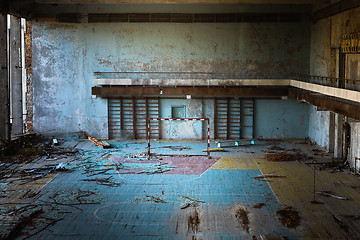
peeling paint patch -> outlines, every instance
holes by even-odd
[[[112,57],[110,56],[107,57],[109,58],[99,58],[95,59],[100,63],[98,64],[104,65],[108,67],[116,66],[117,64],[118,63],[108,60],[108,59]]]

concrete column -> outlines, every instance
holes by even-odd
[[[6,14],[0,14],[0,140],[5,141],[10,140],[10,134],[9,123],[10,119],[9,104],[9,90],[8,77],[7,54],[7,18]]]
[[[330,112],[329,127],[329,144],[328,151],[332,153],[334,153],[335,145],[335,137],[336,133],[335,122],[335,114],[334,112]]]
[[[21,19],[12,15],[10,18],[10,34],[9,38],[10,62],[10,91],[11,100],[12,134],[14,136],[23,134],[23,120],[22,97],[22,72],[21,49]]]
[[[350,155],[348,160],[350,164],[350,167],[353,168],[356,166],[356,170],[359,170],[360,168],[360,122],[353,122],[351,123],[350,124],[351,128],[351,132],[350,149]],[[356,160],[356,165],[355,163]]]
[[[335,113],[335,141],[334,152],[334,156],[338,158],[342,158],[343,156],[343,130],[344,116]]]

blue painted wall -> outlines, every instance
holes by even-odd
[[[308,137],[309,117],[309,111],[310,105],[303,103],[298,103],[295,99],[289,98],[286,100],[256,100],[256,120],[255,124],[256,128],[256,136],[258,137],[262,136],[264,138],[303,138]]]
[[[214,101],[212,100],[190,99],[191,100],[183,99],[161,99],[160,104],[160,118],[173,118],[171,111],[172,107],[185,106],[185,118],[210,118],[210,135],[213,139],[214,133],[214,123],[213,119]],[[201,121],[163,121],[160,126],[161,132],[161,137],[165,139],[177,139],[181,138],[190,139],[207,139],[207,122]]]
[[[213,78],[249,78],[268,77],[272,78],[285,77],[285,72],[301,72],[305,73],[309,71],[309,22],[305,20],[298,23],[236,23],[222,24],[202,23],[186,24],[164,23],[97,23],[65,24],[50,22],[33,22],[33,34],[34,130],[40,133],[57,135],[83,131],[96,137],[107,137],[107,100],[99,98],[93,99],[91,95],[91,87],[93,87],[94,72],[123,71],[179,71],[214,72]],[[291,136],[298,136],[298,131],[288,127]],[[281,101],[280,105],[272,104],[268,107],[279,109],[284,107]],[[262,105],[267,102],[258,103],[260,110]],[[260,125],[258,129],[266,129]],[[259,124],[268,124],[260,121]],[[268,133],[262,135],[272,135]]]

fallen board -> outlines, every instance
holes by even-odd
[[[97,145],[103,148],[110,148],[111,146],[110,144],[105,141],[98,141],[98,140],[94,138],[89,136],[88,139]]]
[[[224,148],[211,148],[210,147],[209,152],[224,152],[225,151]],[[207,152],[208,150],[207,149],[203,149],[202,152]]]

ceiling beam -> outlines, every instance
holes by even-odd
[[[325,18],[333,16],[345,11],[356,8],[360,7],[360,1],[358,0],[342,0],[342,1],[335,3],[327,7],[321,9],[315,12],[314,12],[312,17],[314,22],[316,23],[318,21]]]
[[[65,4],[314,4],[314,0],[35,0],[36,3]]]

